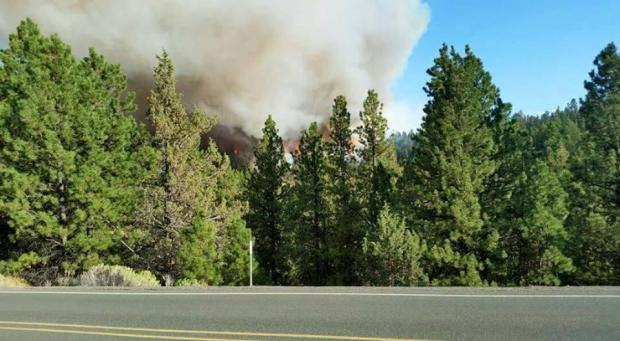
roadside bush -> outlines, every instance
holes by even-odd
[[[79,286],[80,284],[80,279],[75,277],[67,276],[63,276],[56,279],[56,285],[61,286]],[[47,286],[49,286],[52,284],[50,283],[51,284]]]
[[[29,284],[23,279],[18,277],[10,276],[5,276],[0,274],[0,288],[20,288],[29,287]]]
[[[85,286],[101,286],[124,287],[151,287],[160,286],[160,284],[154,275],[148,271],[135,272],[133,269],[123,266],[98,265],[91,268],[80,276],[80,285]]]
[[[209,285],[205,282],[194,279],[181,279],[175,283],[175,286],[180,287],[206,287]]]

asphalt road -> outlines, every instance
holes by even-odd
[[[20,290],[0,289],[0,340],[225,340],[385,340],[391,338],[414,340],[620,340],[620,288],[603,287],[591,288],[529,288],[521,289],[429,288],[290,288],[257,287],[251,288],[167,289],[142,290],[114,289],[52,288]]]

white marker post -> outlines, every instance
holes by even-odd
[[[249,286],[252,287],[253,285],[253,245],[252,238],[251,236],[249,243],[249,253],[250,257],[249,264]]]

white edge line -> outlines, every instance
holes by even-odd
[[[391,297],[437,297],[460,298],[620,298],[620,295],[600,294],[575,294],[571,295],[549,294],[443,294],[425,294],[403,293],[349,293],[327,292],[322,293],[316,292],[248,292],[231,293],[217,292],[125,292],[103,291],[39,291],[17,290],[0,290],[0,294],[22,294],[45,295],[101,295],[124,296],[368,296]]]

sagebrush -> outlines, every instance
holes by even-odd
[[[116,265],[98,265],[91,268],[80,276],[80,285],[85,286],[100,286],[123,287],[153,287],[160,286],[159,282],[153,274],[148,271],[137,272],[128,267]]]
[[[18,277],[12,276],[7,276],[0,274],[0,288],[20,288],[27,287],[30,285],[23,279]]]

